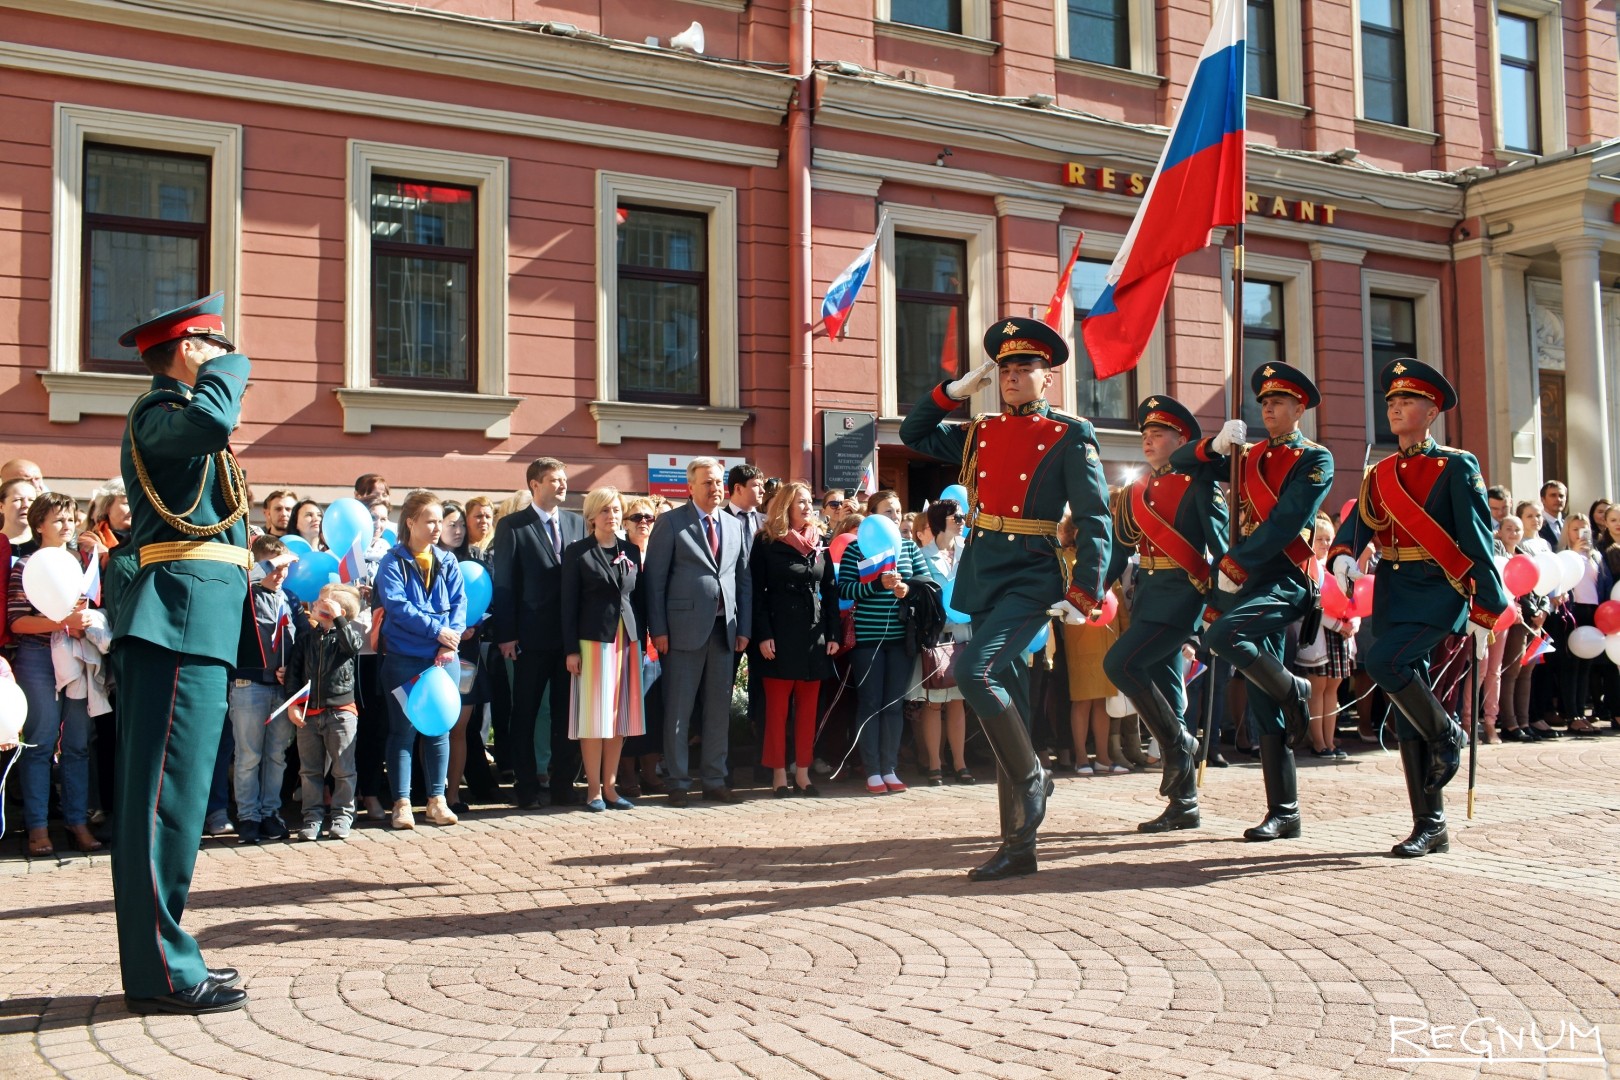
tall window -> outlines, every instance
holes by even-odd
[[[891,0],[890,21],[929,28],[958,34],[963,33],[962,0]]]
[[[897,404],[902,414],[943,380],[958,378],[966,368],[967,339],[966,241],[896,233],[894,240]]]
[[[1404,25],[1403,0],[1361,0],[1361,55],[1363,114],[1366,118],[1402,126],[1409,124]]]
[[[207,158],[90,144],[85,144],[82,249],[84,319],[82,369],[127,372],[139,354],[118,345],[117,338],[130,327],[203,295],[208,290],[210,162]]]
[[[675,404],[708,404],[708,287],[707,218],[704,214],[622,204],[617,229],[618,380],[619,400]]]
[[[1542,140],[1540,128],[1540,64],[1538,23],[1534,18],[1500,11],[1497,17],[1497,36],[1500,59],[1499,96],[1502,111],[1500,126],[1504,148],[1534,154],[1541,152]]]
[[[1069,53],[1072,58],[1122,68],[1130,67],[1129,0],[1068,0],[1068,31]]]
[[[476,324],[477,202],[474,188],[374,175],[371,187],[373,382],[379,386],[416,389],[475,390]]]
[[[1127,427],[1133,423],[1136,394],[1134,369],[1099,382],[1081,334],[1081,320],[1088,315],[1105,286],[1110,261],[1081,259],[1076,262],[1070,281],[1070,298],[1073,305],[1073,322],[1072,361],[1076,390],[1075,412],[1100,426]]]
[[[1246,280],[1243,286],[1243,305],[1244,370],[1238,388],[1242,402],[1242,418],[1252,430],[1264,429],[1259,404],[1249,390],[1254,372],[1269,363],[1287,362],[1284,311],[1284,290],[1283,285],[1264,281]]]
[[[1247,0],[1246,56],[1246,92],[1252,96],[1273,99],[1278,98],[1278,61],[1276,37],[1277,18],[1274,0]]]
[[[1368,296],[1372,373],[1374,377],[1389,363],[1395,359],[1416,356],[1418,352],[1416,325],[1416,301],[1410,298],[1373,295]],[[1375,402],[1372,409],[1374,442],[1380,444],[1392,444],[1397,441],[1389,426],[1386,412],[1381,402]]]

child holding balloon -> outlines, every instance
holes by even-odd
[[[232,670],[229,692],[229,716],[234,742],[234,788],[238,814],[237,832],[240,844],[251,845],[264,840],[284,840],[289,834],[281,818],[282,784],[286,769],[286,754],[296,735],[294,727],[285,715],[272,715],[285,697],[282,681],[287,657],[296,634],[290,604],[282,588],[296,559],[280,539],[262,534],[251,543],[254,562],[249,571],[250,605],[255,624],[257,661],[252,665]]]
[[[359,590],[352,585],[332,583],[321,589],[309,613],[310,628],[299,635],[288,659],[285,683],[295,693],[309,683],[308,698],[288,706],[287,717],[297,729],[301,787],[302,825],[297,838],[302,841],[315,841],[325,820],[330,840],[347,840],[355,814],[355,742],[360,714],[356,703],[357,659],[364,641],[355,621],[362,611]],[[329,767],[333,782],[329,820],[326,813],[324,779]]]

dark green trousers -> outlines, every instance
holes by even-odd
[[[213,768],[226,715],[228,666],[224,662],[175,652],[140,639],[123,638],[115,650],[118,685],[118,755],[115,773],[116,827],[111,856],[122,981],[128,997],[158,997],[194,986],[206,979],[206,967],[196,941],[180,927],[204,824]]]

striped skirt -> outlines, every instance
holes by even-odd
[[[615,642],[579,641],[582,674],[572,677],[569,737],[573,739],[630,737],[644,734],[643,695],[641,681],[641,650],[638,642],[627,639],[621,622]]]

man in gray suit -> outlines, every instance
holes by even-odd
[[[665,758],[672,806],[686,806],[690,787],[688,742],[699,686],[703,688],[700,717],[702,740],[701,776],[704,799],[723,802],[741,801],[725,784],[733,655],[746,649],[750,633],[752,591],[744,529],[738,519],[720,510],[725,492],[723,468],[713,458],[696,458],[686,468],[690,502],[662,517],[652,532],[643,569],[653,645],[662,659],[665,685]]]

